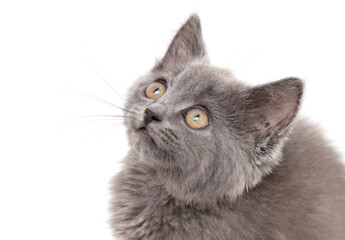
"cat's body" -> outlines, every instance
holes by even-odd
[[[344,174],[341,164],[335,160],[336,156],[315,130],[313,126],[309,126],[302,122],[298,122],[284,150],[284,156],[281,164],[254,189],[245,193],[233,203],[221,203],[212,205],[210,209],[199,206],[186,205],[182,202],[178,202],[153,180],[154,177],[138,164],[139,156],[135,153],[129,154],[125,161],[127,166],[116,178],[115,193],[117,197],[113,207],[116,212],[114,226],[117,233],[125,239],[203,239],[207,240],[224,239],[242,240],[247,239],[277,240],[306,239],[321,240],[344,239],[345,233],[345,201],[344,178],[338,178]],[[298,150],[302,144],[305,150]]]
[[[199,20],[193,15],[179,31],[162,62],[136,84],[127,101],[127,124],[131,149],[124,161],[124,168],[114,179],[113,192],[115,196],[112,205],[113,216],[112,225],[116,236],[125,240],[191,239],[224,240],[259,240],[323,239],[332,240],[345,239],[345,173],[336,153],[327,144],[315,128],[301,120],[293,120],[298,109],[303,87],[302,83],[296,78],[285,79],[275,83],[252,88],[240,84],[227,72],[210,66],[202,59],[205,53],[200,37]],[[196,106],[208,114],[207,124],[199,129],[186,120],[192,106]],[[142,93],[155,79],[164,79],[166,89],[160,89],[161,85],[153,86],[165,94],[154,99]],[[194,121],[200,121],[199,116]]]

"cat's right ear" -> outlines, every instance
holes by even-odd
[[[172,41],[165,55],[161,61],[156,65],[155,69],[163,69],[180,65],[192,60],[206,56],[206,52],[202,37],[201,30],[201,26],[199,18],[197,15],[191,15],[185,23],[179,30]]]
[[[250,134],[256,146],[260,146],[261,152],[265,152],[279,144],[286,136],[286,131],[295,117],[299,108],[303,90],[303,83],[300,79],[291,77],[271,83],[252,88],[247,91],[244,102],[245,106],[243,114],[243,124],[245,128]]]

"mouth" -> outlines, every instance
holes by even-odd
[[[144,136],[143,137],[148,139],[155,147],[156,145],[152,137],[148,132],[145,126],[142,127],[141,127],[136,131],[140,134]]]
[[[136,131],[139,133],[145,136],[150,138],[152,141],[152,138],[150,134],[148,132],[145,126],[141,127]]]
[[[136,131],[139,132],[149,135],[145,127],[144,126],[140,128]]]

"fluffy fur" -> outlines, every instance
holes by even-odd
[[[132,240],[185,239],[239,240],[246,239],[274,239],[278,240],[295,239],[345,239],[345,174],[337,155],[315,128],[304,121],[295,119],[303,92],[303,82],[297,78],[288,78],[260,86],[250,87],[239,82],[227,71],[210,65],[207,59],[205,47],[202,40],[200,22],[197,16],[192,15],[175,36],[164,58],[146,75],[138,80],[129,91],[125,108],[126,122],[131,149],[124,161],[124,168],[113,180],[112,223],[115,235],[120,239]],[[205,108],[209,117],[209,126],[198,130],[188,127],[184,120],[184,112],[192,106],[201,106]],[[144,93],[147,86],[157,80],[164,81],[168,91],[160,98],[155,100],[147,98]],[[159,120],[144,124],[144,112],[147,108],[159,116]],[[147,132],[139,131],[144,126]]]

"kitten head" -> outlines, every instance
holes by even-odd
[[[303,88],[301,80],[294,78],[287,78],[276,82],[254,87],[249,87],[237,81],[228,71],[217,68],[209,64],[201,34],[200,20],[193,14],[177,33],[162,60],[146,75],[138,80],[129,91],[126,107],[128,135],[132,149],[139,157],[137,163],[150,170],[171,195],[188,202],[209,202],[225,198],[233,200],[245,190],[253,187],[278,164],[284,143],[287,138],[293,120],[299,107]]]

